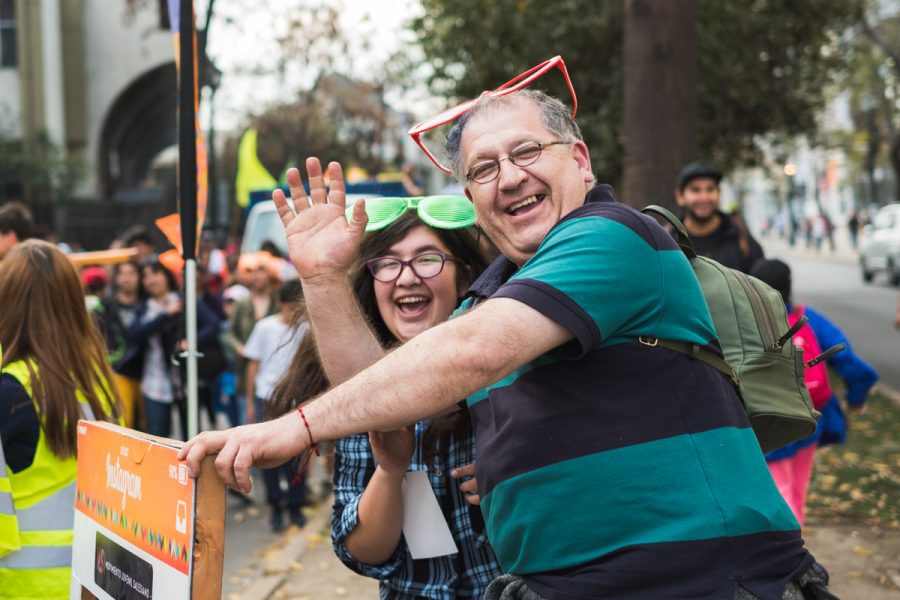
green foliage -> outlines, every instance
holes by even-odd
[[[888,200],[887,194],[878,190],[876,169],[889,166],[893,170],[895,181],[895,199],[900,200],[900,15],[876,17],[879,12],[869,9],[867,22],[863,22],[848,36],[844,45],[849,68],[840,82],[841,88],[847,90],[854,130],[843,135],[833,135],[832,143],[846,151],[853,179],[866,181],[866,203],[873,202],[880,203]]]
[[[42,133],[29,140],[23,140],[0,128],[0,201],[39,198],[44,201],[62,201],[70,197],[74,187],[84,174],[84,165],[82,161],[69,157],[62,148],[54,143],[46,134]]]
[[[814,0],[758,0],[751,2],[700,0],[698,13],[697,40],[700,81],[699,97],[700,147],[705,154],[727,167],[754,164],[759,157],[753,138],[770,133],[786,136],[815,133],[817,113],[828,99],[826,92],[828,85],[846,66],[846,59],[838,50],[839,37],[860,20],[859,3],[855,0],[836,0],[825,3]]]
[[[860,18],[857,0],[795,0],[787,3],[780,0],[699,0],[697,34],[699,93],[699,141],[702,153],[727,167],[752,164],[759,158],[755,138],[770,133],[790,135],[814,131],[816,112],[826,100],[823,90],[845,64],[835,48],[839,35]],[[473,97],[485,89],[491,89],[528,67],[559,53],[565,58],[581,103],[577,117],[591,149],[594,166],[600,180],[616,183],[621,180],[622,134],[622,53],[623,1],[559,0],[553,3],[539,0],[423,0],[424,15],[411,23],[426,59],[433,69],[428,80],[434,92],[457,98]],[[544,85],[564,99],[567,95],[559,78],[545,77]]]
[[[411,23],[428,62],[435,69],[429,80],[435,93],[458,98],[474,97],[484,90],[496,87],[522,71],[557,54],[564,57],[580,101],[578,120],[592,153],[592,161],[601,181],[617,181],[621,165],[620,148],[620,131],[622,96],[621,45],[623,15],[621,2],[597,2],[589,0],[561,0],[554,2],[538,0],[499,1],[423,0],[424,16]],[[540,87],[568,102],[568,95],[561,76],[548,74],[538,83]]]

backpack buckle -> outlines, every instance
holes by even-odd
[[[659,345],[659,340],[660,339],[646,336],[638,336],[638,340],[640,343],[649,347],[655,347]]]

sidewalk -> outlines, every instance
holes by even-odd
[[[766,237],[761,236],[757,237],[765,252],[766,258],[782,258],[786,256],[793,256],[803,258],[812,258],[846,264],[858,264],[858,251],[852,247],[849,234],[846,227],[837,227],[834,232],[834,250],[830,248],[827,240],[823,241],[822,247],[819,251],[812,247],[807,247],[805,239],[798,237],[794,246],[789,245],[787,239],[780,238],[773,234]]]
[[[319,600],[347,598],[352,599],[378,599],[378,582],[355,574],[343,565],[333,552],[330,535],[330,520],[333,499],[330,497],[307,511],[308,523],[301,529],[290,527],[270,546],[262,551],[260,558],[252,566],[237,573],[225,573],[227,593],[223,596],[227,600]]]

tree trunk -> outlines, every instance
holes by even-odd
[[[678,173],[685,164],[698,159],[697,140],[697,78],[695,26],[696,0],[625,0],[623,57],[624,127],[623,193],[619,199],[635,207],[658,204],[671,208],[675,207],[674,190]]]

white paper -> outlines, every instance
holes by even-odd
[[[403,517],[402,530],[413,559],[431,558],[457,553],[458,549],[452,536],[446,520],[443,515],[427,475],[426,471],[410,471],[405,475],[402,487]]]

